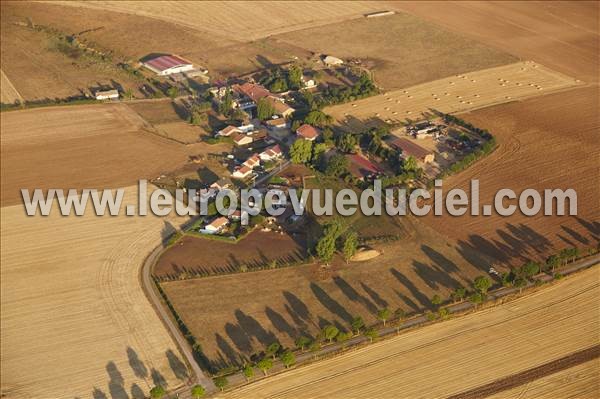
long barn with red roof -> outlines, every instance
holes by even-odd
[[[144,66],[159,75],[163,76],[178,73],[189,71],[195,69],[192,63],[178,56],[174,55],[163,55],[151,59],[143,63]]]

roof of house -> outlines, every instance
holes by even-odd
[[[277,114],[282,114],[282,115],[291,111],[292,112],[296,110],[282,101],[278,100],[276,97],[270,96],[267,99]]]
[[[272,93],[261,85],[247,82],[240,85],[236,85],[232,88],[239,93],[243,94],[251,99],[256,102],[262,98],[267,97],[272,95]]]
[[[215,182],[211,184],[211,187],[223,187],[230,186],[233,184],[231,180],[226,177],[221,177]]]
[[[340,59],[336,57],[329,55],[328,55],[322,60],[327,64],[343,64],[343,61]]]
[[[308,139],[313,139],[319,136],[319,132],[316,128],[311,125],[307,124],[303,124],[303,125],[299,127],[296,131],[297,134],[302,137]]]
[[[218,229],[224,226],[228,223],[228,219],[227,218],[222,216],[213,220],[208,226]]]
[[[253,167],[258,164],[260,164],[260,159],[258,155],[259,154],[254,154],[244,162],[244,166],[245,165],[252,168]]]
[[[268,157],[275,157],[281,155],[282,153],[280,146],[278,144],[274,146],[267,149],[260,154]]]
[[[233,139],[236,144],[239,144],[245,141],[250,140],[249,142],[252,142],[253,140],[251,136],[241,134],[237,134]]]
[[[283,118],[277,118],[275,119],[271,119],[265,122],[267,125],[272,126],[278,126],[282,125],[286,123],[286,120]]]
[[[383,172],[382,168],[372,162],[363,156],[358,154],[348,154],[346,156],[350,163],[350,169],[353,174],[367,175],[372,174],[378,174]]]
[[[154,69],[162,72],[168,69],[180,66],[187,65],[191,65],[190,62],[178,56],[174,55],[164,55],[152,59],[143,63],[146,65]]]
[[[227,126],[219,131],[220,134],[223,135],[229,135],[234,132],[240,132],[240,129],[234,126],[230,125]]]
[[[410,140],[403,138],[396,138],[390,142],[391,145],[397,148],[401,149],[403,154],[408,156],[412,156],[419,159],[424,159],[428,155],[432,154],[432,152],[424,148]]]
[[[243,165],[234,171],[234,175],[237,172],[243,175],[245,175],[251,172],[252,170],[253,169],[249,166],[245,164],[243,164]]]

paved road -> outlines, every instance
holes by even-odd
[[[144,263],[141,270],[141,280],[143,289],[158,315],[169,332],[175,341],[180,351],[184,356],[193,373],[191,385],[200,384],[210,392],[216,389],[211,378],[207,377],[202,371],[194,358],[192,350],[187,341],[172,318],[169,309],[163,304],[161,296],[156,287],[151,275],[152,269],[155,263],[164,250],[163,246],[158,246],[149,254]],[[190,391],[186,386],[185,391]]]

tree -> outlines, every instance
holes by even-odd
[[[527,286],[527,282],[528,283],[526,279],[522,277],[516,277],[513,282],[513,286],[519,289],[519,293],[522,293],[523,288]]]
[[[325,127],[331,125],[333,122],[333,117],[330,116],[319,110],[311,110],[308,114],[304,119],[304,123],[319,127]]]
[[[312,156],[312,162],[313,166],[318,167],[322,161],[322,156],[327,152],[328,148],[327,144],[323,143],[317,143],[313,145]]]
[[[365,326],[365,324],[361,316],[355,316],[352,321],[351,324],[351,326],[353,330],[357,335],[361,333],[360,332]]]
[[[437,315],[431,311],[429,311],[429,310],[425,312],[425,317],[430,321],[434,321],[436,319]]]
[[[336,327],[332,325],[327,325],[323,330],[323,336],[331,343],[339,333],[339,329]]]
[[[206,392],[205,388],[201,385],[194,385],[191,389],[191,394],[194,399],[198,399],[202,398],[205,394]]]
[[[337,145],[338,149],[346,153],[355,153],[358,143],[355,135],[348,133],[338,135]]]
[[[371,343],[378,337],[378,333],[377,330],[371,327],[372,328],[367,329],[364,334],[369,339]]]
[[[227,86],[226,92],[221,101],[219,104],[218,109],[219,113],[227,117],[229,116],[231,111],[233,107],[233,99],[231,93],[231,92]]]
[[[258,119],[262,120],[266,120],[271,118],[275,113],[276,112],[273,105],[272,104],[267,98],[263,98],[258,101],[257,108],[257,115]]]
[[[294,353],[289,350],[286,350],[281,356],[281,360],[285,368],[288,368],[294,364],[295,364],[296,360]]]
[[[132,89],[128,89],[124,91],[123,95],[125,99],[131,100],[134,96]]]
[[[246,120],[249,116],[247,113],[240,108],[235,108],[231,114],[231,118],[238,121],[242,122]]]
[[[214,377],[213,381],[216,387],[220,389],[220,391],[223,391],[226,386],[228,385],[228,381],[226,377],[224,376]]]
[[[357,251],[358,241],[358,236],[356,232],[350,232],[346,237],[344,241],[343,250],[343,254],[347,264],[351,258],[355,255]]]
[[[388,308],[384,308],[377,311],[377,318],[382,321],[384,326],[386,325],[386,321],[390,318],[391,314],[391,312]]]
[[[457,287],[452,293],[451,295],[453,302],[457,302],[463,300],[466,295],[466,290],[465,288],[461,286],[462,287]]]
[[[551,268],[552,273],[554,274],[556,268],[560,266],[561,262],[561,260],[559,256],[557,255],[551,255],[546,261],[546,265]]]
[[[164,396],[166,392],[164,388],[162,386],[158,385],[154,387],[150,390],[150,392],[151,398],[156,399],[160,399]]]
[[[310,345],[312,341],[311,339],[305,336],[300,336],[295,342],[297,348],[301,350],[302,351],[304,351],[306,347]]]
[[[170,98],[174,99],[178,96],[179,92],[177,88],[172,86],[167,89],[167,94]]]
[[[436,294],[431,298],[431,302],[434,307],[436,308],[440,307],[439,306],[442,302],[442,298],[438,295]]]
[[[292,162],[298,164],[307,163],[311,160],[312,152],[312,145],[313,145],[312,141],[299,139],[294,142],[290,148],[290,158]]]
[[[328,127],[327,127],[322,130],[322,134],[321,136],[324,142],[327,143],[332,143],[333,141],[334,134],[332,129]]]
[[[441,308],[438,310],[438,314],[441,319],[446,319],[450,316],[450,312],[451,313],[449,308],[443,307],[445,308]]]
[[[475,305],[475,307],[476,307],[483,302],[484,298],[483,294],[479,292],[475,292],[469,296],[469,301]]]
[[[243,373],[247,381],[250,381],[254,376],[254,369],[251,364],[246,364],[243,370]]]
[[[270,370],[273,366],[273,364],[272,359],[268,358],[264,358],[257,363],[257,367],[262,371],[265,376],[267,375],[268,370]]]
[[[277,354],[281,347],[281,345],[277,342],[272,342],[266,349],[265,354],[268,356],[272,356],[273,359],[275,359],[276,354]]]
[[[345,156],[340,154],[337,154],[332,156],[327,164],[325,169],[325,173],[329,176],[333,176],[338,177],[342,175],[347,173],[349,164],[348,160]]]
[[[477,289],[484,297],[491,286],[491,280],[486,276],[480,276],[476,278],[475,279],[473,285],[475,289]]]
[[[303,72],[301,67],[295,64],[289,68],[288,73],[288,83],[290,87],[294,89],[298,89],[302,88],[303,84],[302,80]]]
[[[293,120],[291,125],[291,129],[293,133],[294,132],[304,123],[300,120]]]
[[[532,261],[528,261],[523,265],[522,266],[520,270],[522,277],[523,277],[529,280],[530,279],[539,272],[540,268],[538,263]]]
[[[345,342],[349,340],[352,336],[352,333],[350,332],[345,332],[341,331],[337,334],[336,338],[336,342],[340,343],[343,346],[345,346]]]
[[[328,265],[333,258],[335,252],[336,246],[336,239],[330,235],[325,234],[318,242],[316,248],[316,252],[318,257],[324,262]]]
[[[418,166],[416,158],[412,156],[408,156],[408,157],[404,159],[403,165],[403,169],[408,172],[412,171],[416,171],[418,168]]]

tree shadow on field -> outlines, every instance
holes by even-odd
[[[595,240],[600,240],[600,222],[594,221],[588,221],[584,219],[577,216],[574,216],[575,220],[589,232]]]
[[[347,281],[340,277],[337,276],[333,278],[334,283],[337,285],[347,298],[353,301],[357,302],[361,304],[366,308],[368,312],[373,313],[377,312],[377,307],[366,297],[362,295],[351,286]]]
[[[429,298],[425,295],[418,289],[416,287],[410,280],[395,268],[389,268],[391,274],[403,285],[409,290],[411,294],[419,303],[421,308],[429,308],[431,305]]]
[[[310,287],[315,296],[325,308],[335,315],[339,317],[343,320],[349,323],[352,321],[352,315],[342,306],[315,283],[311,283]]]
[[[590,244],[590,240],[589,240],[585,237],[576,231],[564,225],[560,227],[573,238],[573,239],[577,240],[580,243],[584,245],[588,245]]]
[[[252,343],[250,339],[241,327],[228,322],[225,325],[225,331],[227,335],[236,347],[239,352],[243,353],[248,354],[252,352]]]
[[[148,376],[148,370],[144,364],[139,358],[135,350],[128,346],[127,350],[127,357],[128,355],[129,364],[133,371],[135,376],[143,379]]]
[[[270,307],[266,306],[265,313],[274,327],[281,333],[287,334],[290,338],[294,339],[297,335],[296,330],[293,326],[289,324],[285,318],[279,313],[275,311]]]
[[[388,302],[382,298],[379,294],[363,282],[361,282],[361,286],[363,289],[377,305],[380,308],[385,308],[388,306]]]
[[[162,374],[157,370],[153,368],[152,368],[150,373],[153,383],[154,387],[159,385],[165,388],[169,385],[168,384],[166,380]]]
[[[94,388],[92,392],[92,398],[95,399],[108,399],[108,398],[105,393],[97,388]]]
[[[173,351],[170,349],[166,351],[166,356],[168,360],[170,367],[177,379],[182,380],[182,381],[188,379],[188,371],[186,366]]]
[[[235,312],[235,316],[239,326],[245,332],[248,337],[254,337],[262,346],[266,346],[277,340],[276,339],[275,335],[270,331],[265,330],[256,319],[251,316],[247,315],[238,308]]]
[[[161,240],[163,248],[166,248],[172,235],[176,232],[176,228],[169,222],[168,221],[164,221],[164,223],[163,227],[161,231]]]
[[[129,397],[124,387],[124,380],[118,368],[114,362],[111,361],[107,363],[106,368],[109,378],[108,387],[111,398],[116,399],[128,399]]]
[[[144,399],[147,397],[146,396],[143,391],[138,385],[134,383],[132,385],[130,390],[132,399]]]
[[[238,365],[238,354],[230,345],[218,332],[215,336],[215,340],[220,352],[225,359],[228,364]]]

